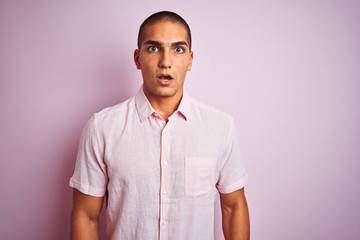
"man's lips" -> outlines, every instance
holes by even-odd
[[[161,74],[157,76],[157,79],[164,81],[169,81],[173,79],[173,78],[171,74]]]
[[[169,85],[172,81],[173,79],[172,75],[168,74],[161,74],[157,76],[156,79],[157,79],[159,84],[165,86]]]

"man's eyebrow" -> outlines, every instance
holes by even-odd
[[[175,42],[170,45],[172,46],[176,46],[183,45],[188,46],[188,44],[184,41],[178,41],[180,42]]]
[[[151,45],[161,46],[162,44],[160,42],[151,40],[149,40],[145,42],[144,45],[148,44]]]
[[[143,44],[145,45],[149,44],[150,45],[161,46],[164,44],[158,41],[150,40],[147,41]],[[171,46],[178,46],[183,45],[188,46],[188,44],[184,41],[177,41],[179,42],[175,42],[171,43]]]

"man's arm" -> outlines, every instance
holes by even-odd
[[[249,215],[247,203],[244,192],[244,188],[238,190],[228,194],[220,194],[221,207],[222,213],[222,223],[224,235],[226,240],[250,240],[250,230]]]
[[[73,194],[73,208],[71,218],[71,240],[99,240],[98,225],[98,221],[103,202],[104,197],[95,197],[81,193],[79,190],[74,189]]]

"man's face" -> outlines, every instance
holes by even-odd
[[[134,57],[137,68],[141,70],[144,84],[143,87],[145,95],[151,100],[156,99],[174,97],[173,99],[180,99],[183,93],[183,86],[187,71],[190,71],[192,65],[193,53],[189,48],[187,32],[186,28],[181,24],[163,20],[154,23],[145,27],[145,36],[142,42],[139,50],[135,50]]]

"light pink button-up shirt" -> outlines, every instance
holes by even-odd
[[[138,239],[151,240],[155,239],[188,240],[214,239],[214,203],[217,190],[222,193],[230,193],[245,186],[247,174],[240,157],[236,132],[232,118],[221,112],[200,103],[192,98],[184,91],[183,97],[177,111],[170,116],[167,123],[152,108],[141,88],[136,96],[126,101],[95,114],[86,124],[81,137],[75,170],[69,185],[86,194],[101,197],[107,194],[106,225],[108,239],[134,240]]]

